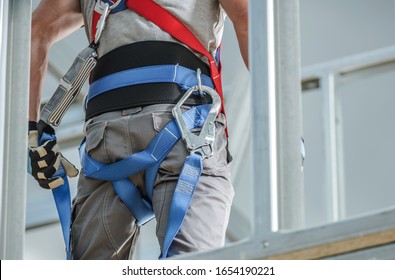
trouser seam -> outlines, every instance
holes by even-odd
[[[107,135],[106,128],[103,133],[103,151],[105,154],[108,160],[108,162],[111,162],[111,158],[108,153],[107,149],[106,136]]]
[[[163,221],[162,222],[163,210],[165,206],[165,201],[163,201],[162,205],[161,206],[160,210],[158,214],[157,221],[157,227],[156,234],[158,235],[160,231]],[[165,182],[165,188],[163,196],[163,199],[165,200],[166,199],[167,195],[166,196],[168,189],[168,182]],[[163,243],[162,241],[161,243]]]
[[[110,187],[106,192],[103,203],[102,212],[102,219],[103,225],[107,238],[117,257],[117,259],[121,259],[120,258],[118,255],[118,250],[114,240],[111,234],[109,225],[108,224],[106,216],[106,210],[108,203],[109,198],[112,190]]]

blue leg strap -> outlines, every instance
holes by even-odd
[[[80,148],[81,160],[85,175],[94,178],[113,182],[113,186],[115,191],[137,220],[139,225],[144,224],[154,217],[150,202],[142,198],[140,193],[134,185],[127,177],[142,170],[146,169],[146,187],[149,200],[152,200],[153,185],[160,165],[163,160],[174,146],[181,136],[175,121],[171,121],[161,130],[148,146],[147,149],[128,158],[111,165],[105,165],[95,160],[86,153],[84,147],[84,142]],[[162,256],[167,256],[171,244],[180,227],[188,209],[191,199],[201,171],[201,158],[195,154],[188,157],[181,173],[179,181],[176,188],[176,192],[171,205],[170,214],[166,236]],[[64,180],[64,184],[52,190],[62,229],[63,237],[65,244],[67,259],[71,259],[70,245],[71,201],[69,184],[67,176],[62,166],[61,166],[54,176],[61,176]],[[192,108],[182,115],[189,129],[203,126],[211,105],[201,105]],[[40,145],[49,140],[56,139],[56,135],[50,135],[44,133],[40,139]],[[193,174],[198,175],[194,177]]]
[[[132,214],[136,219],[136,224],[139,226],[143,225],[148,222],[154,217],[154,213],[153,213],[151,204],[141,197],[140,192],[130,179],[126,178],[118,181],[113,181],[113,187],[115,191],[119,197],[127,207]]]
[[[126,178],[136,173],[145,169],[149,166],[163,160],[168,153],[174,146],[180,137],[177,127],[175,122],[171,122],[163,128],[151,142],[146,149],[127,158],[109,165],[104,164],[97,161],[85,153],[83,162],[84,172],[87,177],[108,181],[114,181]]]
[[[146,149],[129,157],[115,163],[107,165],[97,161],[88,155],[82,145],[82,164],[85,176],[105,181],[111,181],[116,191],[120,198],[126,205],[136,219],[138,225],[142,225],[154,217],[151,205],[153,188],[154,183],[159,167],[161,163],[180,138],[180,133],[176,122],[173,120],[168,123],[156,136],[149,144]],[[189,129],[202,126],[210,109],[211,105],[202,105],[192,108],[182,115]],[[148,201],[142,198],[140,193],[136,187],[128,178],[132,175],[142,170],[146,170],[146,189]]]
[[[201,174],[202,168],[202,158],[200,155],[193,153],[186,159],[178,181],[175,190],[171,204],[170,209],[167,229],[165,235],[162,253],[160,258],[164,259],[173,255],[169,250],[172,243],[177,234],[180,229],[188,209]]]

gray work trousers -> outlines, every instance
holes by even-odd
[[[115,193],[110,182],[101,181],[85,177],[82,170],[79,180],[77,194],[73,201],[71,235],[72,259],[127,259],[133,255],[140,228],[135,224],[135,220],[127,208]],[[225,118],[221,113],[216,122],[216,138],[213,157],[203,160],[203,171],[190,206],[181,228],[170,248],[169,254],[174,255],[190,252],[206,250],[220,247],[224,245],[226,229],[234,193],[227,160],[227,140],[225,134]],[[172,118],[171,110],[174,105],[162,104],[140,107],[125,110],[104,113],[86,122],[85,128],[86,142],[86,150],[94,159],[107,164],[118,161],[144,149],[154,137]],[[183,142],[180,140],[162,163],[154,185],[153,196],[153,208],[157,222],[156,233],[161,249],[166,231],[170,205],[178,177],[188,153]],[[144,195],[144,171],[129,177]]]

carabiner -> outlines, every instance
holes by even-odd
[[[101,36],[103,29],[104,31],[105,23],[106,19],[110,11],[110,7],[108,3],[105,3],[103,8],[100,3],[99,6],[102,10],[102,12],[99,20],[97,23],[96,27],[96,31],[94,41],[94,45],[97,45]],[[99,2],[102,3],[101,1]]]
[[[172,111],[172,113],[180,130],[182,139],[183,139],[189,152],[191,153],[196,153],[201,155],[203,159],[207,158],[212,156],[214,151],[213,148],[215,137],[215,121],[220,110],[221,106],[221,100],[218,94],[215,90],[208,86],[200,85],[201,86],[196,86],[189,89],[175,106]],[[196,135],[189,130],[182,116],[181,107],[185,102],[194,92],[198,92],[199,90],[210,95],[212,98],[212,104],[209,112],[199,134],[200,135]]]
[[[102,11],[101,14],[99,21],[97,23],[96,28],[96,32],[94,40],[94,45],[98,45],[98,43],[105,26],[105,22],[107,18],[111,11],[112,10],[118,6],[121,2],[123,0],[118,0],[114,3],[111,5],[108,3],[101,1],[97,2],[97,7]]]

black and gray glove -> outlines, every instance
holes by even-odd
[[[78,169],[66,159],[62,155],[56,140],[54,128],[42,122],[40,123],[40,133],[37,127],[37,122],[29,122],[29,131],[28,136],[30,165],[29,172],[37,181],[42,188],[49,189],[53,189],[64,184],[64,179],[61,177],[66,175],[70,177],[74,177],[78,175]],[[64,170],[64,173],[59,171]]]

